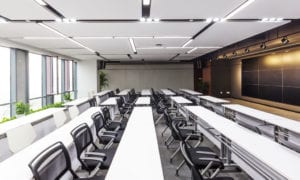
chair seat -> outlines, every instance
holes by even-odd
[[[121,122],[115,121],[111,121],[108,127],[106,128],[111,131],[112,131],[116,129],[118,127],[120,127],[119,130],[124,130],[127,124],[127,121],[123,120]]]
[[[192,129],[180,129],[180,134],[181,132],[182,138],[186,139],[184,138],[186,138],[191,134],[195,134],[195,131]],[[199,140],[200,136],[199,138],[199,135],[193,135],[191,136],[190,136],[189,140]],[[180,140],[176,138],[174,138],[177,140]]]
[[[108,169],[111,163],[114,156],[116,149],[114,148],[110,148],[112,149],[98,149],[94,151],[97,152],[106,154],[106,157],[104,161],[101,165],[100,168],[103,169]],[[84,161],[87,165],[90,168],[88,169],[93,169],[97,166],[99,162],[95,160],[84,160]]]

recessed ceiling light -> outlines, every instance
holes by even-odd
[[[289,41],[287,37],[283,37],[281,40],[282,44],[286,44],[290,42]]]
[[[266,44],[264,43],[263,42],[260,46],[261,49],[266,49]]]
[[[56,22],[62,22],[62,19],[60,18],[55,19]]]
[[[250,52],[249,48],[246,48],[245,51],[245,53],[249,53]]]
[[[151,2],[151,0],[143,0],[143,5],[145,6],[149,6]]]
[[[6,23],[9,22],[5,19],[1,17],[0,18],[0,23]]]
[[[211,18],[207,18],[206,21],[207,22],[209,23],[212,22],[213,19]]]
[[[38,4],[42,6],[46,6],[47,4],[42,0],[35,0]]]
[[[270,18],[269,20],[272,22],[273,22],[277,19],[275,18]]]
[[[71,18],[69,21],[72,23],[74,23],[78,21],[74,18]]]
[[[146,22],[147,21],[148,22],[152,22],[152,19],[151,18],[147,18]]]
[[[154,18],[154,22],[159,22],[161,20],[158,18]]]
[[[141,18],[140,19],[141,22],[145,22],[147,20],[143,17]]]
[[[276,21],[283,21],[283,18],[277,18]]]
[[[218,22],[220,19],[216,17],[216,18],[213,19],[214,22]]]

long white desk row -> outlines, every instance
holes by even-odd
[[[77,106],[78,109],[81,114],[83,112],[90,107],[90,103],[88,102],[92,99],[88,97],[82,97],[77,99],[76,99],[72,101],[65,103],[63,105],[68,108],[73,106]]]
[[[180,89],[178,90],[184,93],[188,96],[198,96],[202,95],[202,93],[195,91],[187,89]]]
[[[174,96],[177,94],[168,89],[160,89],[161,92],[166,96]]]
[[[299,179],[300,154],[285,147],[267,138],[249,130],[219,115],[200,106],[186,106],[185,108],[189,111],[191,116],[199,126],[198,127],[204,135],[212,141],[217,146],[221,148],[222,156],[229,164],[231,159],[255,179],[286,179],[295,180]]]
[[[25,180],[32,179],[32,173],[28,166],[29,162],[39,153],[46,148],[57,141],[61,141],[69,150],[70,155],[72,159],[73,170],[79,167],[79,163],[76,157],[76,151],[73,142],[73,140],[70,134],[71,130],[77,126],[82,123],[87,123],[91,127],[93,126],[93,122],[91,118],[91,115],[96,112],[99,111],[99,107],[92,107],[87,110],[77,117],[63,126],[44,137],[7,159],[0,163],[0,175],[1,179],[14,180]],[[92,127],[93,132],[96,131]]]
[[[7,158],[11,156],[20,149],[26,146],[32,142],[37,140],[43,137],[56,129],[57,127],[56,119],[52,115],[60,111],[65,111],[65,108],[50,108],[45,110],[28,115],[2,124],[0,124],[0,162]],[[32,132],[32,136],[28,133],[22,131],[22,127],[26,128],[27,127],[31,127],[30,132]],[[23,143],[18,145],[21,141]],[[26,140],[25,136],[26,134]]]
[[[130,117],[124,133],[106,177],[106,180],[118,180],[122,179],[127,180],[163,180],[163,174],[158,145],[155,128],[153,120],[152,107],[135,107]]]

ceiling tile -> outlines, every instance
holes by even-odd
[[[151,17],[155,18],[168,19],[204,19],[212,17],[217,17],[222,18],[237,7],[245,1],[243,0],[205,0],[207,1],[201,0],[190,0],[186,1],[182,0],[152,0],[151,7]]]
[[[139,54],[153,54],[157,55],[161,54],[162,55],[166,55],[170,54],[175,55],[179,53],[185,53],[193,48],[188,47],[186,48],[159,48],[145,49],[141,49],[137,48],[138,55]]]
[[[77,1],[71,0],[44,0],[60,12],[66,17],[70,18],[85,19],[139,19],[141,16],[141,0],[75,0]]]
[[[75,59],[86,60],[104,60],[102,58],[95,55],[74,55],[71,57],[77,58]]]
[[[47,49],[62,48],[78,48],[79,46],[65,39],[11,39],[16,42],[17,42],[31,46],[33,46],[39,48]]]
[[[12,20],[53,20],[57,18],[59,18],[58,17],[43,7],[33,0],[0,0],[0,14],[3,16],[8,18]]]

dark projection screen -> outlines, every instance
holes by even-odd
[[[300,61],[299,56],[295,56],[296,59],[288,59],[283,55],[277,55],[275,56],[271,56],[259,57],[248,59],[242,60],[242,95],[257,98],[279,102],[289,104],[296,105],[300,105]]]

